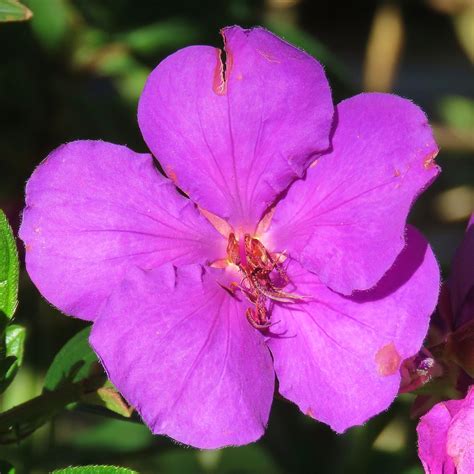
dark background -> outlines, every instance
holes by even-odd
[[[364,90],[386,90],[408,97],[424,109],[432,122],[441,150],[437,160],[444,170],[432,188],[421,197],[411,214],[411,222],[421,228],[434,248],[446,276],[449,272],[449,262],[462,236],[467,217],[474,207],[474,78],[471,70],[474,58],[474,14],[467,7],[469,0],[444,0],[393,2],[360,1],[356,2],[294,0],[164,1],[103,0],[23,0],[35,14],[31,22],[0,24],[0,206],[7,214],[16,232],[23,203],[24,184],[37,164],[52,150],[64,142],[79,139],[101,139],[130,146],[135,151],[147,151],[136,122],[136,103],[148,73],[163,57],[188,44],[209,44],[220,46],[219,28],[228,24],[264,25],[317,57],[326,67],[336,101]],[[422,472],[416,455],[415,422],[408,420],[412,396],[403,396],[392,408],[363,426],[338,437],[330,429],[303,416],[294,405],[276,399],[266,435],[257,444],[207,453],[180,447],[164,438],[153,438],[142,425],[73,412],[62,415],[17,447],[0,448],[0,456],[9,459],[26,472],[43,472],[67,465],[97,463],[130,466],[144,473],[212,473],[283,472],[416,474]],[[40,297],[23,270],[17,321],[28,328],[25,363],[13,384],[0,401],[3,410],[40,394],[44,373],[57,350],[85,324],[59,314]]]

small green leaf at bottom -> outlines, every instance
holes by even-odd
[[[119,467],[115,466],[95,465],[85,466],[69,467],[53,471],[52,474],[138,474],[138,472],[127,468]]]

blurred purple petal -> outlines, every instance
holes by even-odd
[[[427,330],[430,316],[435,307],[439,289],[439,270],[432,252],[424,238],[412,228],[408,228],[407,245],[394,264],[375,289],[349,297],[344,297],[330,290],[311,273],[294,261],[290,262],[288,272],[296,293],[312,298],[300,304],[275,306],[272,317],[275,335],[269,338],[268,343],[274,357],[275,370],[279,381],[279,391],[283,396],[296,403],[303,412],[330,425],[338,433],[352,426],[361,424],[371,417],[387,408],[396,396],[400,384],[399,365],[402,360],[413,355],[419,350]]]
[[[274,390],[274,376],[271,357],[262,335],[250,326],[245,317],[245,306],[215,282],[215,277],[221,277],[222,272],[206,270],[199,266],[182,267],[176,270],[171,264],[149,272],[134,271],[109,300],[94,324],[90,341],[105,367],[110,379],[156,434],[165,434],[180,442],[201,448],[216,448],[228,445],[242,445],[256,440],[263,434],[268,418]]]
[[[426,415],[422,417],[417,427],[418,439],[418,453],[427,474],[457,474],[453,461],[448,457],[446,449],[447,432],[452,416],[448,408],[446,403],[439,403],[432,408]]]
[[[458,412],[454,414],[449,429],[447,439],[447,454],[452,458],[457,469],[457,474],[470,474],[474,473],[474,387],[470,389]]]
[[[141,130],[146,142],[169,176],[200,206],[226,219],[236,228],[252,231],[264,211],[295,177],[302,175],[315,154],[327,149],[333,112],[330,90],[322,68],[315,59],[261,28],[245,30],[235,26],[223,29],[226,53],[225,78],[218,49],[205,46],[194,46],[178,51],[159,64],[149,77],[139,103],[138,118]]]
[[[439,403],[432,408],[426,415],[421,418],[417,428],[418,436],[418,453],[427,474],[473,474],[474,468],[474,386],[472,386],[463,400],[451,400]]]
[[[458,327],[474,317],[474,213],[470,219],[462,242],[455,255],[452,266],[451,272],[451,276],[448,283],[451,294],[451,303],[455,321],[455,327]]]
[[[332,151],[320,158],[308,172],[306,179],[295,183],[276,209],[270,229],[271,238],[276,250],[286,250],[309,270],[317,274],[321,281],[334,290],[344,294],[373,287],[391,266],[405,245],[404,233],[407,215],[414,200],[423,189],[431,183],[439,171],[433,160],[438,150],[426,117],[420,109],[408,100],[388,94],[371,93],[358,95],[337,105],[335,132],[332,141]]]
[[[183,263],[205,262],[220,257],[225,248],[225,241],[199,213],[191,202],[178,194],[172,183],[157,172],[150,155],[136,153],[125,147],[100,141],[78,141],[64,145],[51,153],[37,168],[28,182],[26,190],[26,204],[19,236],[25,242],[27,272],[43,295],[63,312],[84,319],[93,320],[103,301],[131,267],[136,266],[146,269],[153,268],[166,262]]]

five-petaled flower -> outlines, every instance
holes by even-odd
[[[264,433],[278,377],[280,394],[297,404],[303,412],[341,432],[389,407],[399,388],[399,362],[419,351],[438,295],[439,271],[427,242],[415,229],[406,226],[406,217],[415,198],[440,172],[433,159],[438,151],[424,113],[409,101],[389,94],[360,94],[333,107],[330,90],[322,67],[315,59],[261,28],[246,30],[232,26],[223,30],[226,57],[224,65],[220,49],[198,45],[180,50],[160,63],[149,77],[139,103],[138,120],[144,139],[169,178],[158,173],[149,154],[137,154],[125,147],[99,141],[77,141],[58,148],[36,169],[27,186],[27,203],[20,234],[27,248],[27,271],[44,296],[65,313],[94,322],[90,341],[113,383],[155,432],[203,449],[242,444],[257,440]],[[176,192],[177,185],[190,199]]]

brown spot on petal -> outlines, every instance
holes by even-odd
[[[424,159],[423,164],[424,168],[428,170],[431,169],[436,166],[435,159],[438,153],[437,151],[427,155]]]
[[[312,417],[310,418],[314,418],[314,415],[313,411],[311,407],[309,407],[306,412],[306,415]]]
[[[401,176],[400,170],[396,169],[394,171],[394,176],[396,177],[400,177],[400,174]]]
[[[397,372],[399,368],[401,360],[401,357],[396,348],[394,343],[390,342],[382,347],[378,350],[375,356],[375,361],[377,368],[378,373],[383,376],[388,376],[393,374]]]
[[[29,252],[31,249],[32,248],[30,244],[25,244],[25,252]]]
[[[177,176],[174,170],[169,166],[167,166],[165,171],[166,171],[167,176],[169,177],[176,186],[178,186],[178,181]]]

